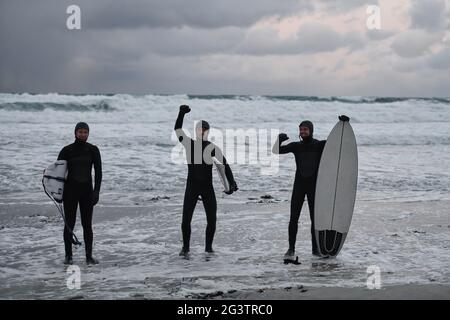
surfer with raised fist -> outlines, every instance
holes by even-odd
[[[58,160],[66,160],[68,168],[68,175],[65,183],[63,197],[64,212],[68,227],[73,230],[76,220],[76,214],[78,205],[80,206],[81,222],[82,223],[85,246],[86,260],[87,264],[98,264],[98,260],[92,256],[93,236],[92,224],[93,208],[98,202],[102,177],[102,166],[100,152],[98,147],[87,142],[89,135],[89,126],[83,122],[79,122],[76,126],[74,131],[75,135],[75,142],[64,147],[59,154]],[[70,231],[66,226],[64,230],[65,256],[64,264],[72,264],[72,244]],[[92,167],[94,167],[95,173],[94,188],[92,185]]]
[[[207,121],[203,120],[199,121],[196,126],[196,139],[189,138],[182,128],[183,124],[184,116],[191,111],[190,107],[186,105],[181,105],[179,111],[174,128],[177,137],[179,141],[185,148],[188,168],[188,173],[183,205],[182,224],[183,246],[180,252],[180,256],[188,257],[190,249],[191,222],[194,210],[200,196],[206,213],[207,222],[205,242],[205,252],[210,253],[214,253],[212,245],[216,228],[216,219],[217,205],[212,178],[212,171],[214,158],[225,166],[225,174],[230,187],[226,194],[231,194],[238,189],[237,185],[232,173],[231,169],[221,151],[216,145],[207,140],[210,127]]]
[[[289,235],[289,247],[284,257],[285,261],[295,261],[295,246],[298,227],[298,222],[303,203],[306,195],[310,213],[311,224],[312,250],[313,255],[319,255],[315,237],[314,226],[314,206],[315,188],[318,169],[322,152],[324,148],[326,141],[320,141],[313,138],[314,127],[311,121],[305,120],[299,124],[299,137],[300,141],[293,142],[283,145],[281,144],[289,139],[287,135],[282,132],[279,136],[273,147],[272,152],[276,154],[294,153],[296,164],[296,172],[291,200],[290,213],[290,218],[288,231]]]

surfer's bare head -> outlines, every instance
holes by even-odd
[[[201,139],[205,140],[207,139],[210,127],[209,123],[208,122],[204,120],[201,120],[197,122],[196,127],[196,133],[197,139]]]
[[[75,127],[75,129],[74,131],[76,140],[84,142],[86,142],[89,136],[89,127],[87,123],[83,122],[79,122]]]
[[[305,120],[306,121],[302,121],[299,126],[299,134],[300,138],[304,140],[307,138],[312,138],[314,129],[313,123],[311,121]]]

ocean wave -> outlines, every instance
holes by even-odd
[[[233,95],[229,94],[223,95],[192,95],[188,94],[186,98],[193,100],[197,99],[200,100],[231,100],[250,101],[259,99],[260,96],[239,95]]]
[[[51,109],[57,111],[76,111],[80,112],[97,111],[101,111],[106,112],[115,110],[115,108],[111,107],[107,102],[102,100],[96,103],[84,104],[72,102],[65,103],[43,102],[16,102],[0,103],[0,110],[15,111],[26,111],[30,112],[43,111],[46,109]]]
[[[337,102],[353,104],[380,104],[401,102],[410,101],[421,101],[429,103],[444,104],[450,104],[450,98],[443,98],[435,97],[431,98],[417,97],[419,98],[411,97],[355,97],[333,96],[328,97],[310,96],[290,96],[264,95],[260,96],[242,95],[187,95],[188,99],[209,100],[230,100],[251,101],[260,100],[283,101],[317,102]]]
[[[358,147],[374,147],[374,146],[378,147],[387,146],[385,147],[408,146],[448,146],[450,145],[450,141],[449,141],[445,139],[439,139],[441,140],[429,141],[396,141],[384,142],[380,142],[376,140],[370,141],[358,142]]]
[[[77,94],[77,95],[53,93],[45,94],[36,94],[24,93],[18,94],[4,93],[0,93],[0,110],[39,111],[47,109],[51,109],[59,111],[111,111],[137,105],[155,105],[171,103],[180,103],[185,99],[189,100],[232,101],[250,102],[254,101],[267,102],[299,102],[322,103],[356,105],[360,104],[367,105],[373,104],[384,105],[396,104],[399,103],[433,105],[450,105],[450,98],[442,97],[424,98],[426,97],[373,97],[351,96],[305,96],[283,95],[235,95],[231,94],[219,95],[203,95],[181,94],[177,95],[151,94],[142,95],[120,94],[91,94],[87,95]]]

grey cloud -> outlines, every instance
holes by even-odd
[[[292,38],[286,39],[280,39],[275,30],[269,29],[258,30],[257,32],[250,33],[245,41],[238,47],[237,52],[242,54],[263,55],[277,54],[281,55],[288,54],[307,54],[332,51],[342,47],[346,47],[352,49],[357,49],[363,47],[363,40],[356,34],[351,33],[347,34],[340,34],[329,27],[319,23],[306,23],[298,29],[296,40]]]
[[[445,27],[446,4],[445,0],[413,0],[411,8],[411,24],[413,28],[422,28],[431,31],[441,29]]]
[[[449,72],[446,70],[450,69],[450,44],[447,44],[446,46],[437,52],[427,56],[423,56],[415,58],[407,59],[402,59],[396,64],[395,69],[402,72],[414,72],[430,70],[434,72],[440,70],[444,72]]]
[[[95,31],[97,40],[94,47],[102,51],[106,51],[113,55],[135,55],[139,52],[140,56],[150,53],[172,56],[186,56],[216,54],[232,54],[265,55],[281,54],[286,55],[332,51],[341,47],[347,47],[351,49],[356,49],[363,46],[363,40],[356,34],[339,34],[327,26],[315,23],[309,23],[300,28],[297,35],[299,39],[280,39],[275,29],[267,28],[250,31],[242,28],[231,27],[216,29],[195,29],[188,27],[173,29],[151,29],[145,28],[130,30],[126,29],[114,30],[109,32]]]
[[[333,51],[338,48],[343,47],[347,47],[353,49],[357,49],[363,47],[363,41],[357,34],[353,33],[341,34],[335,31],[331,28],[325,25],[317,23],[309,23],[300,27],[297,34],[300,52],[316,52]]]
[[[366,4],[366,0],[323,0],[316,2],[308,0],[217,0],[130,0],[125,3],[115,0],[78,0],[84,16],[86,27],[106,29],[115,28],[133,28],[146,27],[155,28],[159,27],[166,28],[187,26],[199,28],[220,28],[229,26],[242,27],[247,27],[266,17],[279,16],[287,16],[301,12],[309,12],[314,11],[317,4],[322,4],[326,10],[335,11],[345,11]]]
[[[428,66],[427,62],[425,57],[415,57],[413,58],[405,59],[401,59],[397,61],[393,64],[393,68],[395,71],[399,71],[401,73],[417,73],[420,71],[426,70]]]
[[[432,72],[428,69],[417,69],[413,72],[409,73],[402,73],[396,72],[388,65],[384,66],[376,65],[376,69],[371,72],[364,74],[364,78],[360,78],[359,81],[355,81],[355,85],[352,89],[353,92],[358,92],[362,95],[371,96],[369,95],[386,96],[407,96],[411,97],[426,96],[431,97],[448,96],[448,75],[438,74]]]
[[[428,58],[428,62],[431,67],[435,69],[450,69],[450,45],[448,44],[445,48],[433,55]]]
[[[248,0],[244,1],[236,0],[219,1],[215,0],[167,0],[163,1],[157,0],[130,0],[125,3],[113,0],[90,1],[86,0],[79,0],[86,20],[86,26],[90,28],[98,28],[107,29],[114,28],[161,27],[166,28],[186,26],[201,28],[218,28],[230,26],[244,27],[249,26],[265,17],[280,15],[289,15],[301,11],[313,10],[312,2],[304,0]]]
[[[71,84],[71,77],[65,73],[65,66],[68,56],[77,54],[83,42],[76,39],[79,33],[71,33],[65,27],[65,21],[66,15],[64,6],[60,6],[57,1],[49,1],[47,6],[42,3],[17,0],[17,1],[0,1],[0,38],[2,42],[2,47],[0,51],[0,90],[11,91],[25,90],[34,92],[39,91],[47,92],[48,90],[57,91],[70,90],[71,86],[76,87],[76,83]]]
[[[144,28],[129,30],[131,29],[120,29],[108,31],[98,30],[92,32],[92,37],[97,39],[93,44],[96,51],[100,51],[107,52],[111,55],[116,55],[124,57],[136,58],[147,54],[154,53],[161,55],[176,56],[181,56],[204,55],[219,53],[228,53],[233,52],[233,48],[245,38],[245,29],[234,27],[229,27],[217,29],[195,29],[188,27],[183,28],[173,29],[158,28],[154,29]]]
[[[379,0],[366,1],[368,0],[348,0],[344,1],[338,0],[321,0],[320,2],[324,7],[327,11],[332,12],[339,12],[339,13],[347,11],[364,5],[368,6],[369,5],[378,5]]]
[[[413,57],[417,57],[422,55],[428,52],[430,46],[440,40],[440,34],[431,34],[421,30],[408,30],[398,35],[394,40],[391,46],[395,53],[402,57],[408,58]]]
[[[106,1],[69,0],[11,1],[0,0],[0,37],[2,45],[0,52],[0,92],[14,92],[119,93],[194,93],[217,94],[224,93],[255,94],[386,95],[406,95],[410,93],[421,95],[448,95],[449,75],[448,71],[449,49],[427,55],[429,46],[440,37],[439,32],[428,30],[394,39],[396,52],[404,56],[419,55],[420,59],[404,59],[394,56],[384,42],[368,41],[373,35],[340,33],[326,26],[327,21],[304,25],[299,31],[297,40],[282,40],[272,29],[264,29],[255,34],[249,26],[267,16],[288,15],[304,10],[315,9],[306,1],[263,0],[241,1],[204,1],[201,7],[199,0],[191,0],[196,5],[186,6],[187,1],[149,1],[149,7],[142,1],[121,2],[121,7],[109,9]],[[82,31],[68,31],[65,27],[66,7],[75,2],[82,8]],[[357,52],[340,56],[334,68],[324,67],[321,63],[313,64],[316,52],[332,52],[339,48],[346,48]],[[362,1],[335,1],[321,1],[322,7],[314,5],[316,10],[331,10],[361,5]],[[373,74],[351,74],[355,79],[348,79],[348,68],[359,64],[373,64]],[[404,75],[388,63],[393,60],[404,61],[404,70],[410,67],[412,71]],[[374,60],[370,59],[370,52],[377,49],[387,55]],[[420,68],[415,69],[411,61],[421,61]]]
[[[370,30],[368,29],[366,33],[368,39],[371,40],[375,41],[384,40],[393,36],[394,34],[394,32],[385,30]]]
[[[231,27],[216,29],[213,31],[206,29],[197,30],[185,27],[177,30],[170,29],[160,30],[153,32],[149,36],[154,44],[153,52],[163,55],[201,55],[219,53],[231,53],[234,49],[245,37],[245,30],[240,28]]]
[[[314,10],[313,2],[306,0],[207,0],[130,0],[126,1],[108,0],[41,0],[37,1],[17,0],[13,1],[0,1],[0,17],[7,18],[18,17],[25,23],[31,24],[35,27],[65,28],[66,8],[70,5],[76,4],[81,8],[82,29],[132,29],[145,27],[150,28],[176,28],[186,26],[197,28],[219,28],[231,26],[240,27],[247,27],[264,18],[276,16],[288,16],[300,12],[306,12]]]

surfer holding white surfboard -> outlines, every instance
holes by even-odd
[[[283,142],[289,139],[287,135],[283,133],[280,134],[272,149],[273,153],[278,154],[294,153],[296,164],[296,171],[291,200],[290,213],[290,218],[288,231],[289,237],[289,247],[284,257],[285,262],[295,261],[295,246],[298,227],[298,221],[305,197],[307,198],[311,222],[312,254],[320,257],[321,254],[317,245],[315,229],[314,213],[315,201],[315,193],[317,177],[321,156],[327,140],[320,141],[313,138],[314,128],[312,121],[305,120],[299,124],[299,137],[302,141],[297,141],[282,145]],[[342,116],[338,118],[347,122],[350,118]]]
[[[102,166],[100,152],[98,147],[87,142],[89,134],[89,126],[83,122],[79,122],[76,126],[74,131],[75,135],[75,142],[64,147],[59,154],[58,159],[67,161],[67,179],[64,184],[63,201],[66,224],[64,230],[65,254],[66,254],[64,264],[72,264],[72,231],[75,226],[77,207],[80,206],[81,219],[85,244],[86,260],[87,264],[98,264],[98,260],[92,256],[93,238],[92,222],[93,212],[93,208],[99,200],[99,195],[102,178]],[[94,167],[95,173],[94,188],[92,185],[92,167]]]
[[[347,236],[350,226],[354,209],[357,188],[358,166],[358,156],[356,139],[352,128],[347,117],[341,116],[338,123],[334,127],[327,138],[327,142],[323,151],[317,175],[315,198],[314,218],[315,224],[315,238],[317,242],[317,246],[321,256],[332,257],[337,256],[341,249]]]
[[[188,167],[188,173],[183,205],[183,211],[182,222],[183,246],[180,252],[180,256],[188,257],[190,247],[191,223],[194,210],[200,196],[206,213],[207,221],[205,244],[205,252],[210,253],[214,252],[212,246],[213,241],[216,228],[216,220],[217,204],[212,181],[212,168],[215,160],[224,167],[225,177],[221,177],[227,182],[226,194],[231,194],[238,189],[237,185],[232,173],[231,169],[219,147],[207,140],[210,126],[207,121],[203,120],[199,121],[196,126],[196,139],[189,138],[182,128],[184,116],[191,111],[190,107],[186,105],[181,105],[174,129],[178,139],[185,149]]]

